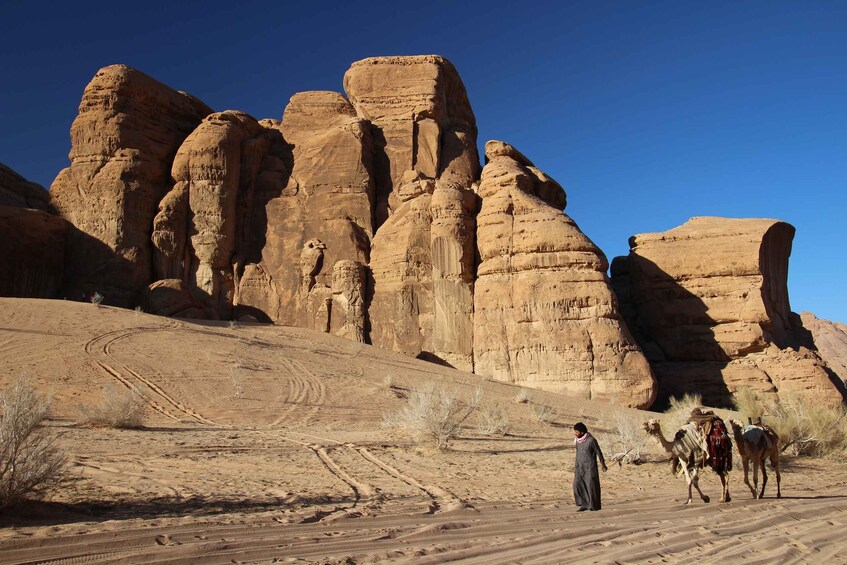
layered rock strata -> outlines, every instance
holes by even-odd
[[[98,292],[104,296],[106,303],[133,307],[138,293],[151,282],[152,249],[151,240],[152,225],[158,203],[171,187],[170,177],[171,163],[181,143],[211,109],[190,95],[175,91],[138,71],[122,65],[113,65],[100,70],[85,89],[79,108],[79,112],[71,127],[71,166],[60,172],[50,188],[51,204],[77,228],[69,246],[67,263],[69,287],[64,290],[68,297],[77,299]]]
[[[830,378],[819,357],[803,346],[797,325],[793,324],[787,289],[788,263],[794,231],[789,224],[774,220],[697,217],[668,232],[636,235],[630,238],[630,256],[616,258],[612,266],[613,285],[622,304],[621,310],[652,364],[659,382],[660,397],[665,398],[691,392],[701,393],[709,405],[728,405],[734,392],[744,386],[769,394],[799,390],[810,391],[823,399],[840,401],[841,393]]]
[[[477,220],[477,240],[480,257],[474,295],[474,359],[476,372],[501,380],[587,398],[603,399],[634,407],[649,407],[655,396],[655,383],[649,365],[622,322],[606,275],[607,263],[605,256],[560,208],[564,203],[563,190],[545,175],[539,174],[530,161],[507,144],[490,140],[486,145],[487,164],[483,170],[479,191],[482,203]]]

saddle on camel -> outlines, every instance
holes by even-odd
[[[692,450],[691,457],[695,459],[699,456],[702,460],[698,461],[693,460],[689,462],[689,467],[694,466],[703,467],[707,465],[719,475],[724,475],[732,470],[732,445],[731,436],[723,420],[711,411],[705,411],[696,406],[691,413],[690,422],[698,432],[702,450]],[[678,458],[675,462],[675,466],[679,464]],[[674,472],[678,471],[674,467]]]

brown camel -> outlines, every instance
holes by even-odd
[[[781,498],[780,484],[779,441],[778,435],[769,426],[753,425],[743,426],[738,421],[730,420],[730,424],[742,462],[744,473],[744,481],[750,489],[755,500],[763,497],[768,478],[765,466],[765,458],[769,458],[772,466],[776,473],[777,489],[777,498]],[[758,471],[761,468],[763,478],[761,490],[757,496],[758,478]],[[750,483],[748,473],[750,460],[753,462],[753,484]]]
[[[688,499],[686,505],[692,503],[692,487],[696,489],[704,503],[710,502],[710,498],[703,493],[699,486],[700,471],[704,467],[709,456],[705,443],[696,425],[690,422],[678,430],[673,441],[668,441],[663,435],[658,421],[651,419],[643,425],[644,430],[649,434],[655,437],[662,447],[675,458],[673,468],[674,472],[680,466],[688,484]],[[728,469],[722,469],[716,472],[720,478],[722,486],[721,502],[730,502],[730,498],[727,476]]]

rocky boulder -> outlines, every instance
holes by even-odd
[[[794,231],[789,224],[775,220],[696,217],[679,227],[662,233],[640,234],[630,238],[630,256],[616,258],[612,266],[612,281],[629,325],[651,362],[659,382],[660,399],[697,391],[709,405],[729,405],[734,392],[741,387],[750,387],[765,393],[777,394],[783,390],[810,390],[824,399],[840,401],[841,393],[831,380],[819,358],[805,347],[792,320],[787,288],[788,263]]]
[[[67,256],[69,286],[65,291],[67,296],[74,299],[97,292],[105,296],[105,303],[133,307],[137,294],[150,283],[152,259],[151,230],[158,203],[171,187],[170,174],[172,160],[183,140],[211,110],[203,103],[187,94],[173,90],[139,71],[123,65],[113,65],[100,70],[85,89],[79,108],[79,112],[71,127],[71,166],[60,172],[50,190],[51,203],[63,217],[76,226]]]
[[[487,164],[482,172],[479,194],[482,202],[477,221],[477,241],[480,257],[474,294],[474,360],[476,373],[504,381],[594,399],[603,399],[632,407],[648,407],[656,396],[655,382],[648,363],[630,335],[617,309],[617,304],[605,273],[608,265],[605,256],[559,207],[565,200],[553,190],[564,191],[541,173],[522,155],[507,144],[495,141],[486,143]]]
[[[141,294],[139,300],[139,306],[144,312],[157,315],[193,319],[202,319],[215,320],[219,319],[216,311],[209,301],[207,297],[181,280],[177,279],[167,279],[157,281],[148,286]]]

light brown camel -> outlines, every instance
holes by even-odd
[[[744,426],[735,420],[730,420],[730,424],[741,459],[744,472],[744,481],[750,489],[755,500],[763,497],[768,478],[765,466],[765,458],[769,458],[776,475],[777,487],[777,498],[781,498],[780,484],[779,437],[770,427],[754,425]],[[757,496],[758,478],[758,471],[761,467],[763,480],[761,490]],[[748,473],[750,460],[753,462],[753,484],[750,483]]]
[[[688,499],[686,505],[692,503],[692,487],[696,489],[704,503],[710,502],[710,498],[703,494],[699,486],[700,471],[705,465],[709,457],[704,441],[695,425],[689,422],[677,431],[672,442],[663,437],[660,425],[657,421],[651,419],[643,425],[644,430],[649,434],[655,437],[662,447],[675,458],[673,467],[674,471],[680,465],[688,485]],[[726,472],[718,472],[722,486],[721,502],[727,502],[731,500]]]

